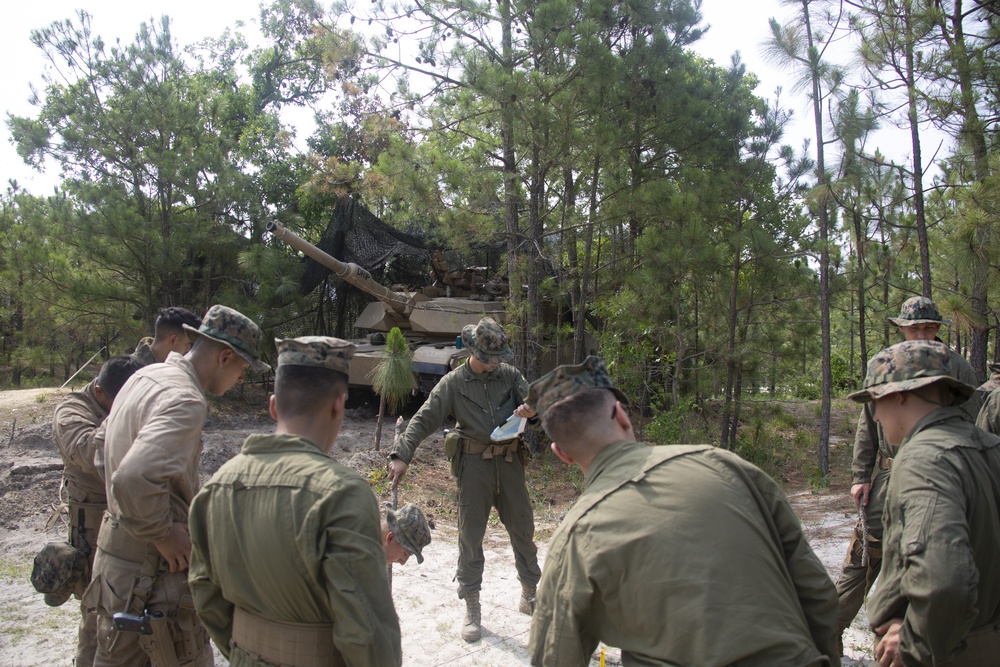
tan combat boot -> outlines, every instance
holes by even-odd
[[[522,593],[520,598],[518,610],[522,613],[528,615],[532,615],[535,607],[536,591],[536,587],[528,584],[521,583]]]
[[[474,591],[466,595],[465,600],[467,608],[466,612],[465,621],[462,631],[462,638],[467,642],[473,643],[481,640],[481,613],[480,596],[479,591]]]

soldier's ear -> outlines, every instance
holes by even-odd
[[[575,464],[575,461],[561,449],[557,443],[553,441],[550,447],[553,452],[559,459],[568,464],[571,465]]]
[[[276,398],[273,393],[269,398],[269,403],[268,407],[270,416],[276,421],[278,420],[278,413],[276,405]]]

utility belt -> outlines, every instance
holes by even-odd
[[[113,614],[113,625],[109,635],[108,651],[113,654],[122,632],[138,633],[138,644],[150,659],[154,667],[171,667],[194,660],[200,655],[209,640],[206,631],[197,618],[192,596],[185,585],[182,592],[175,580],[167,585],[179,587],[173,594],[168,593],[167,598],[180,599],[175,605],[161,607],[162,603],[150,606],[154,585],[167,574],[167,565],[153,544],[135,539],[109,512],[105,512],[97,542],[100,550],[119,559],[141,564],[139,573],[134,579],[123,611]]]
[[[343,657],[333,644],[333,624],[308,624],[284,622],[263,618],[237,606],[234,612],[231,646],[240,650],[256,661],[279,667],[347,667]]]
[[[518,454],[520,443],[519,439],[500,444],[488,444],[462,436],[461,440],[462,452],[466,454],[475,455],[480,455],[485,460],[502,457],[507,462],[512,462],[514,456]]]
[[[98,548],[111,556],[136,563],[142,563],[150,556],[159,557],[159,553],[152,543],[144,542],[138,540],[122,527],[109,511],[105,510],[97,542]]]
[[[892,470],[893,458],[888,458],[879,453],[877,462],[877,466],[879,470],[888,471]]]

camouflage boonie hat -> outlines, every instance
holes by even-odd
[[[50,606],[59,606],[66,602],[85,578],[88,564],[86,555],[66,542],[50,542],[35,556],[30,581],[37,591],[44,594],[46,604]]]
[[[996,374],[1000,373],[1000,362],[988,362],[987,365],[988,369],[991,374]]]
[[[354,353],[355,347],[352,343],[335,337],[312,336],[284,339],[274,339],[278,354],[277,367],[293,365],[324,368],[349,375],[349,365]]]
[[[513,362],[513,354],[510,348],[507,336],[501,325],[491,318],[484,316],[476,326],[470,325],[464,326],[461,335],[463,344],[480,363],[489,364],[502,362],[509,363]]]
[[[182,325],[185,330],[204,336],[225,344],[249,363],[253,372],[260,373],[270,370],[270,366],[259,359],[259,350],[262,332],[254,322],[234,309],[218,304],[212,306],[203,317],[200,327],[196,329],[186,323]]]
[[[934,302],[929,298],[921,296],[910,298],[902,304],[899,317],[895,318],[888,318],[888,321],[901,327],[911,326],[916,324],[931,323],[947,326],[951,324],[951,320],[946,320],[942,318]]]
[[[965,401],[976,389],[951,376],[954,371],[951,364],[948,346],[936,341],[913,340],[902,342],[880,351],[869,363],[863,389],[847,396],[857,402],[869,402],[893,393],[909,391],[933,384],[941,384],[952,390],[952,405]]]
[[[416,556],[418,564],[423,563],[422,549],[431,543],[430,527],[421,510],[415,505],[408,503],[396,510],[387,507],[386,516],[386,521],[397,542],[405,549]]]
[[[537,411],[539,417],[553,405],[581,390],[593,388],[601,388],[611,390],[618,400],[627,405],[629,402],[626,396],[614,386],[607,372],[605,361],[601,358],[589,355],[582,364],[560,366],[531,384],[526,403]]]

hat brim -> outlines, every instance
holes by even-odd
[[[225,345],[249,363],[251,371],[258,374],[264,373],[270,371],[271,367],[257,358],[254,358],[244,351],[236,347],[227,340],[214,336],[207,332],[204,332],[187,324],[182,324],[182,327],[187,331],[192,334],[205,337]]]
[[[974,393],[975,388],[950,376],[941,375],[929,377],[923,377],[880,384],[849,394],[846,398],[859,403],[867,403],[891,394],[906,391],[910,391],[934,384],[941,384],[951,388],[960,398],[967,399]]]
[[[399,527],[394,510],[390,508],[386,512],[386,521],[396,541],[405,549],[416,557],[418,564],[422,564],[424,559],[420,552]]]
[[[889,322],[897,326],[902,327],[912,326],[918,324],[937,324],[943,326],[950,326],[953,321],[946,319],[937,320],[933,319],[916,319],[894,318],[886,318]]]

